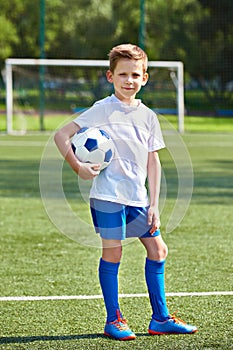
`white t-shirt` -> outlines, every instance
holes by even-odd
[[[81,127],[96,127],[105,130],[113,140],[115,147],[115,153],[112,161],[93,181],[90,193],[90,198],[93,198],[110,201],[133,206],[148,206],[148,196],[145,184],[147,175],[147,170],[148,152],[156,151],[165,147],[159,123],[156,114],[142,103],[139,99],[136,106],[130,106],[117,99],[115,95],[111,95],[97,102],[90,108],[75,119],[73,121]]]

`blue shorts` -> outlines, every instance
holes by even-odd
[[[121,204],[108,201],[101,200],[90,198],[90,206],[92,217],[93,222],[95,227],[96,233],[99,233],[101,237],[105,239],[124,240],[125,238],[136,237],[141,238],[150,237],[154,237],[160,235],[160,229],[151,234],[150,233],[151,226],[147,224],[147,219],[148,207],[139,207],[129,206]]]

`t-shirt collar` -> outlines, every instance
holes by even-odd
[[[130,108],[134,107],[134,108],[139,106],[141,104],[141,100],[139,99],[135,99],[135,104],[133,104],[129,105],[123,102],[114,95],[116,94],[112,94],[111,96],[112,102],[116,102],[120,103],[125,106],[132,107]]]

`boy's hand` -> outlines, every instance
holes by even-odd
[[[90,180],[99,175],[100,171],[100,166],[99,164],[81,163],[79,166],[78,172],[77,172],[80,177],[85,180]]]
[[[160,221],[159,212],[157,207],[150,206],[148,210],[148,225],[150,225],[152,226],[150,230],[150,234],[152,234],[157,230],[160,228]]]

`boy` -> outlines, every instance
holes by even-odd
[[[169,315],[166,303],[164,283],[164,266],[167,253],[167,248],[160,233],[160,222],[158,205],[160,186],[161,168],[158,150],[165,147],[160,128],[156,115],[140,101],[135,96],[148,81],[147,64],[147,56],[144,51],[135,45],[125,44],[114,47],[109,53],[110,67],[106,74],[107,80],[114,85],[114,94],[96,103],[87,111],[82,114],[55,134],[55,141],[59,150],[75,172],[83,179],[93,179],[92,187],[90,193],[90,203],[93,222],[97,233],[99,233],[102,241],[102,255],[99,265],[99,278],[105,304],[107,315],[104,331],[105,335],[118,340],[131,340],[137,338],[130,329],[120,311],[118,300],[118,271],[122,254],[122,240],[128,237],[138,237],[146,249],[147,255],[145,266],[145,274],[152,310],[152,317],[148,330],[149,334],[188,334],[196,332],[197,328],[187,324],[174,316]],[[116,151],[113,160],[107,168],[100,172],[99,164],[82,163],[76,159],[70,145],[70,138],[83,127],[94,127],[103,128],[110,135],[114,142]],[[148,179],[149,195],[147,192],[145,183]]]

